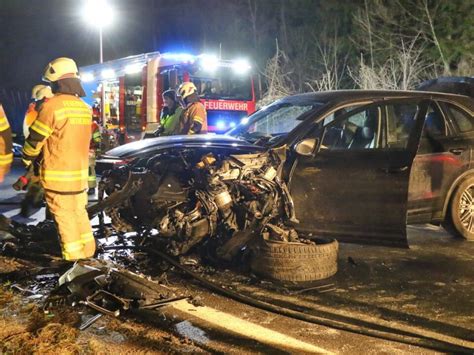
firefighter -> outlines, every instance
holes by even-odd
[[[44,191],[41,185],[39,174],[39,167],[42,158],[40,154],[36,160],[30,166],[26,174],[18,179],[12,187],[16,190],[21,190],[26,188],[27,191],[24,198],[21,203],[20,215],[28,218],[31,207],[36,208],[40,207],[43,203]],[[41,108],[44,102],[53,97],[53,95],[50,87],[45,85],[35,85],[32,90],[32,99],[34,100],[29,106],[23,124],[23,131],[26,140],[29,134],[29,129],[36,119]]]
[[[42,185],[45,190],[45,199],[58,228],[63,258],[71,261],[94,256],[96,246],[86,208],[87,201],[88,159],[92,117],[90,108],[81,99],[85,94],[80,81],[76,64],[72,59],[61,57],[50,62],[46,68],[42,79],[50,83],[54,96],[44,103],[36,119],[30,128],[30,133],[24,145],[22,161],[28,166],[43,152],[43,158],[40,168],[40,177]]]
[[[94,118],[91,127],[91,131],[92,133],[89,150],[89,163],[88,186],[88,195],[95,195],[95,190],[97,186],[97,180],[95,168],[96,163],[96,159],[101,153],[101,145],[102,139],[101,134],[100,127],[95,117]]]
[[[26,140],[29,134],[29,128],[34,121],[37,117],[40,109],[44,101],[45,101],[53,96],[50,86],[40,84],[34,86],[32,90],[32,94],[31,99],[33,100],[30,104],[27,110],[24,121],[23,126],[23,133]]]
[[[167,90],[162,94],[164,107],[161,113],[159,135],[162,136],[176,135],[180,133],[179,130],[180,117],[181,117],[183,110],[178,101],[174,90]]]
[[[184,110],[181,116],[179,128],[180,128],[180,134],[188,135],[203,133],[207,133],[207,115],[205,107],[200,101],[195,85],[191,82],[183,82],[178,89],[178,96],[184,107]]]
[[[3,107],[0,102],[0,183],[2,183],[5,177],[10,170],[11,164],[13,160],[12,143],[12,138],[11,129],[8,121],[5,114]]]

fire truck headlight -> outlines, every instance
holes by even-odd
[[[234,128],[236,125],[236,123],[232,121],[229,123],[230,128]]]
[[[213,55],[202,55],[200,58],[200,64],[203,70],[209,72],[214,72],[217,68],[219,64],[219,61],[217,57]]]
[[[111,79],[115,77],[115,71],[112,69],[104,69],[101,73],[102,78],[105,79]]]
[[[248,123],[249,122],[249,118],[247,117],[243,117],[241,120],[241,124],[245,124],[244,125]]]
[[[251,68],[250,64],[247,60],[243,59],[238,59],[240,60],[235,60],[232,64],[232,68],[236,74],[244,74],[248,72]]]
[[[94,80],[94,75],[91,73],[82,73],[80,76],[82,82],[90,82]]]
[[[222,130],[226,129],[226,123],[223,121],[218,121],[217,120],[216,125],[217,130]]]

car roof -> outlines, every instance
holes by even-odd
[[[300,101],[305,102],[310,101],[326,103],[331,102],[349,102],[355,100],[385,99],[408,98],[413,98],[442,99],[448,101],[453,101],[469,110],[472,114],[474,111],[474,99],[467,96],[435,92],[415,91],[387,90],[338,90],[334,91],[325,91],[310,93],[300,94],[289,96],[281,100],[281,102],[290,102],[294,103]]]

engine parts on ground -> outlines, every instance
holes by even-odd
[[[82,304],[100,313],[116,317],[131,309],[153,309],[167,305],[172,302],[184,299],[189,297],[182,295],[176,295],[173,290],[166,286],[150,280],[143,276],[103,264],[99,262],[93,262],[94,267],[84,262],[76,262],[73,267],[68,270],[59,278],[58,287],[51,294],[46,304],[55,298],[64,298],[70,305]]]
[[[338,242],[334,240],[329,240],[317,239],[308,244],[298,242],[266,240],[262,238],[251,245],[252,255],[250,265],[253,272],[262,277],[280,281],[295,282],[302,282],[320,280],[333,276],[337,271]],[[274,234],[274,230],[269,228]]]

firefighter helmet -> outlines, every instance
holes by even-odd
[[[54,96],[53,94],[50,86],[42,85],[35,85],[32,90],[32,94],[31,98],[37,101],[41,100],[45,98],[50,98]]]
[[[184,99],[192,94],[197,92],[197,89],[195,85],[191,82],[185,82],[181,84],[178,89],[178,96],[182,99]]]
[[[45,69],[43,76],[43,80],[49,82],[53,82],[57,81],[61,79],[70,78],[79,78],[78,68],[76,64],[71,58],[61,57],[56,59],[49,63]]]

